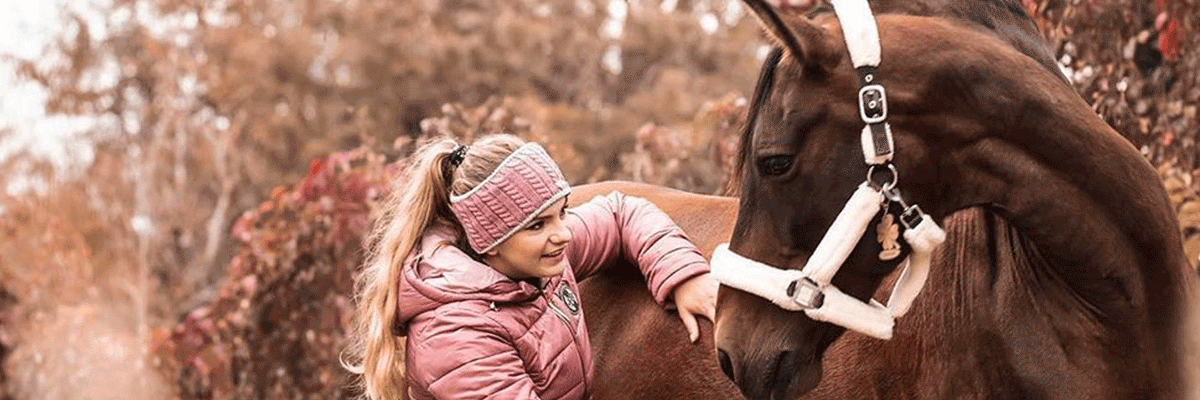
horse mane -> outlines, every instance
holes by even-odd
[[[1019,0],[964,0],[933,2],[926,0],[870,0],[872,9],[881,14],[900,14],[935,17],[939,17],[966,23],[1000,38],[1037,62],[1060,78],[1063,83],[1070,84],[1062,74],[1053,56],[1047,47],[1044,38],[1038,30],[1035,22]]]
[[[751,140],[753,133],[753,127],[763,103],[766,102],[770,89],[773,85],[778,64],[781,60],[784,52],[781,47],[775,46],[766,58],[761,69],[754,92],[752,101],[749,106],[741,135],[738,141],[738,161],[734,163],[730,177],[726,184],[722,194],[726,196],[736,197],[740,195],[742,177],[744,172],[746,161],[749,157]]]
[[[933,4],[928,0],[869,0],[872,9],[875,14],[898,14],[934,17],[965,23],[996,36],[1035,61],[1060,79],[1061,83],[1070,85],[1047,48],[1033,21],[1022,4],[1017,0],[968,0]],[[722,191],[724,196],[736,196],[740,194],[742,177],[747,159],[755,120],[762,103],[765,102],[774,83],[776,71],[786,55],[779,43],[775,39],[772,51],[763,62],[739,142],[739,162],[735,163],[731,174]],[[823,3],[805,14],[807,18],[834,12],[828,3]]]
[[[914,343],[905,337],[894,346],[931,355],[921,368],[929,370],[970,371],[974,373],[957,374],[917,390],[929,398],[1014,398],[1029,399],[1062,398],[1067,387],[1056,385],[1053,376],[1068,376],[1080,370],[1059,364],[1047,367],[1055,370],[1044,376],[1023,376],[1012,367],[1027,362],[1020,354],[1056,354],[1062,351],[1056,347],[1062,342],[1071,347],[1069,352],[1086,354],[1095,350],[1089,343],[1091,335],[1102,330],[1102,325],[1092,318],[1086,304],[1075,297],[1059,276],[1040,266],[1045,259],[1004,216],[1004,210],[985,205],[964,209],[947,216],[943,223],[948,239],[934,256],[938,270],[930,278],[912,313],[899,321],[899,328],[910,332],[919,325],[921,341]],[[1020,349],[1005,350],[1002,336],[1007,324],[1023,315],[1049,315],[1053,317],[1022,323],[1026,340]],[[902,350],[887,356],[890,363],[905,361],[894,358],[912,354]],[[889,281],[882,286],[876,297],[886,296]],[[1100,362],[1085,355],[1082,362]],[[1086,399],[1087,393],[1072,393]]]

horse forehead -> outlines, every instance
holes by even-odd
[[[797,149],[798,141],[805,133],[798,130],[812,128],[827,117],[827,110],[838,107],[837,102],[849,102],[849,95],[844,99],[828,96],[827,89],[802,82],[803,78],[790,77],[785,75],[782,80],[777,81],[772,96],[765,102],[758,118],[758,124],[751,141],[756,151],[763,152],[788,151]]]
[[[752,138],[752,155],[757,156],[769,155],[790,150],[790,143],[793,138],[785,132],[786,122],[790,107],[786,104],[776,104],[764,106],[764,115],[760,116],[760,120]]]
[[[778,100],[783,109],[792,112],[800,105],[811,99],[814,95],[812,88],[805,87],[803,79],[793,72],[794,68],[781,68],[783,73],[781,74],[784,79],[780,82],[777,82],[778,90]]]
[[[784,134],[782,127],[795,106],[793,104],[791,99],[793,95],[778,92],[775,99],[768,99],[761,110],[750,141],[751,145],[752,155],[759,156],[787,149],[788,136]],[[775,86],[788,86],[779,84]],[[790,90],[786,91],[795,92]]]

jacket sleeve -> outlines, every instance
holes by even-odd
[[[614,192],[604,196],[599,196],[568,211],[566,222],[573,235],[573,239],[567,249],[569,260],[578,281],[596,273],[603,267],[610,264],[618,257],[625,257],[637,265],[646,278],[649,289],[657,302],[663,304],[677,286],[692,277],[709,272],[709,267],[703,255],[666,213],[647,200]]]
[[[487,318],[466,310],[439,311],[436,320],[408,341],[406,377],[415,390],[424,392],[433,398],[442,400],[475,399],[505,399],[534,400],[539,398],[535,392],[535,384],[525,370],[521,360],[499,324]]]

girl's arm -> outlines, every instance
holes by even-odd
[[[656,301],[662,305],[680,283],[708,272],[709,267],[703,255],[666,213],[645,199],[628,196],[615,191],[605,196],[600,196],[567,211],[566,224],[572,233],[573,238],[567,249],[567,255],[578,280],[597,273],[602,266],[608,265],[618,257],[626,257],[640,268]]]

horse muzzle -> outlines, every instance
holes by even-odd
[[[798,323],[775,307],[763,307],[761,298],[743,293],[728,293],[741,307],[725,317],[716,329],[719,366],[725,374],[748,398],[756,400],[792,400],[810,391],[819,384],[822,373],[821,355],[843,330],[827,324]],[[753,323],[757,321],[771,320],[777,322],[785,318],[791,323]]]

